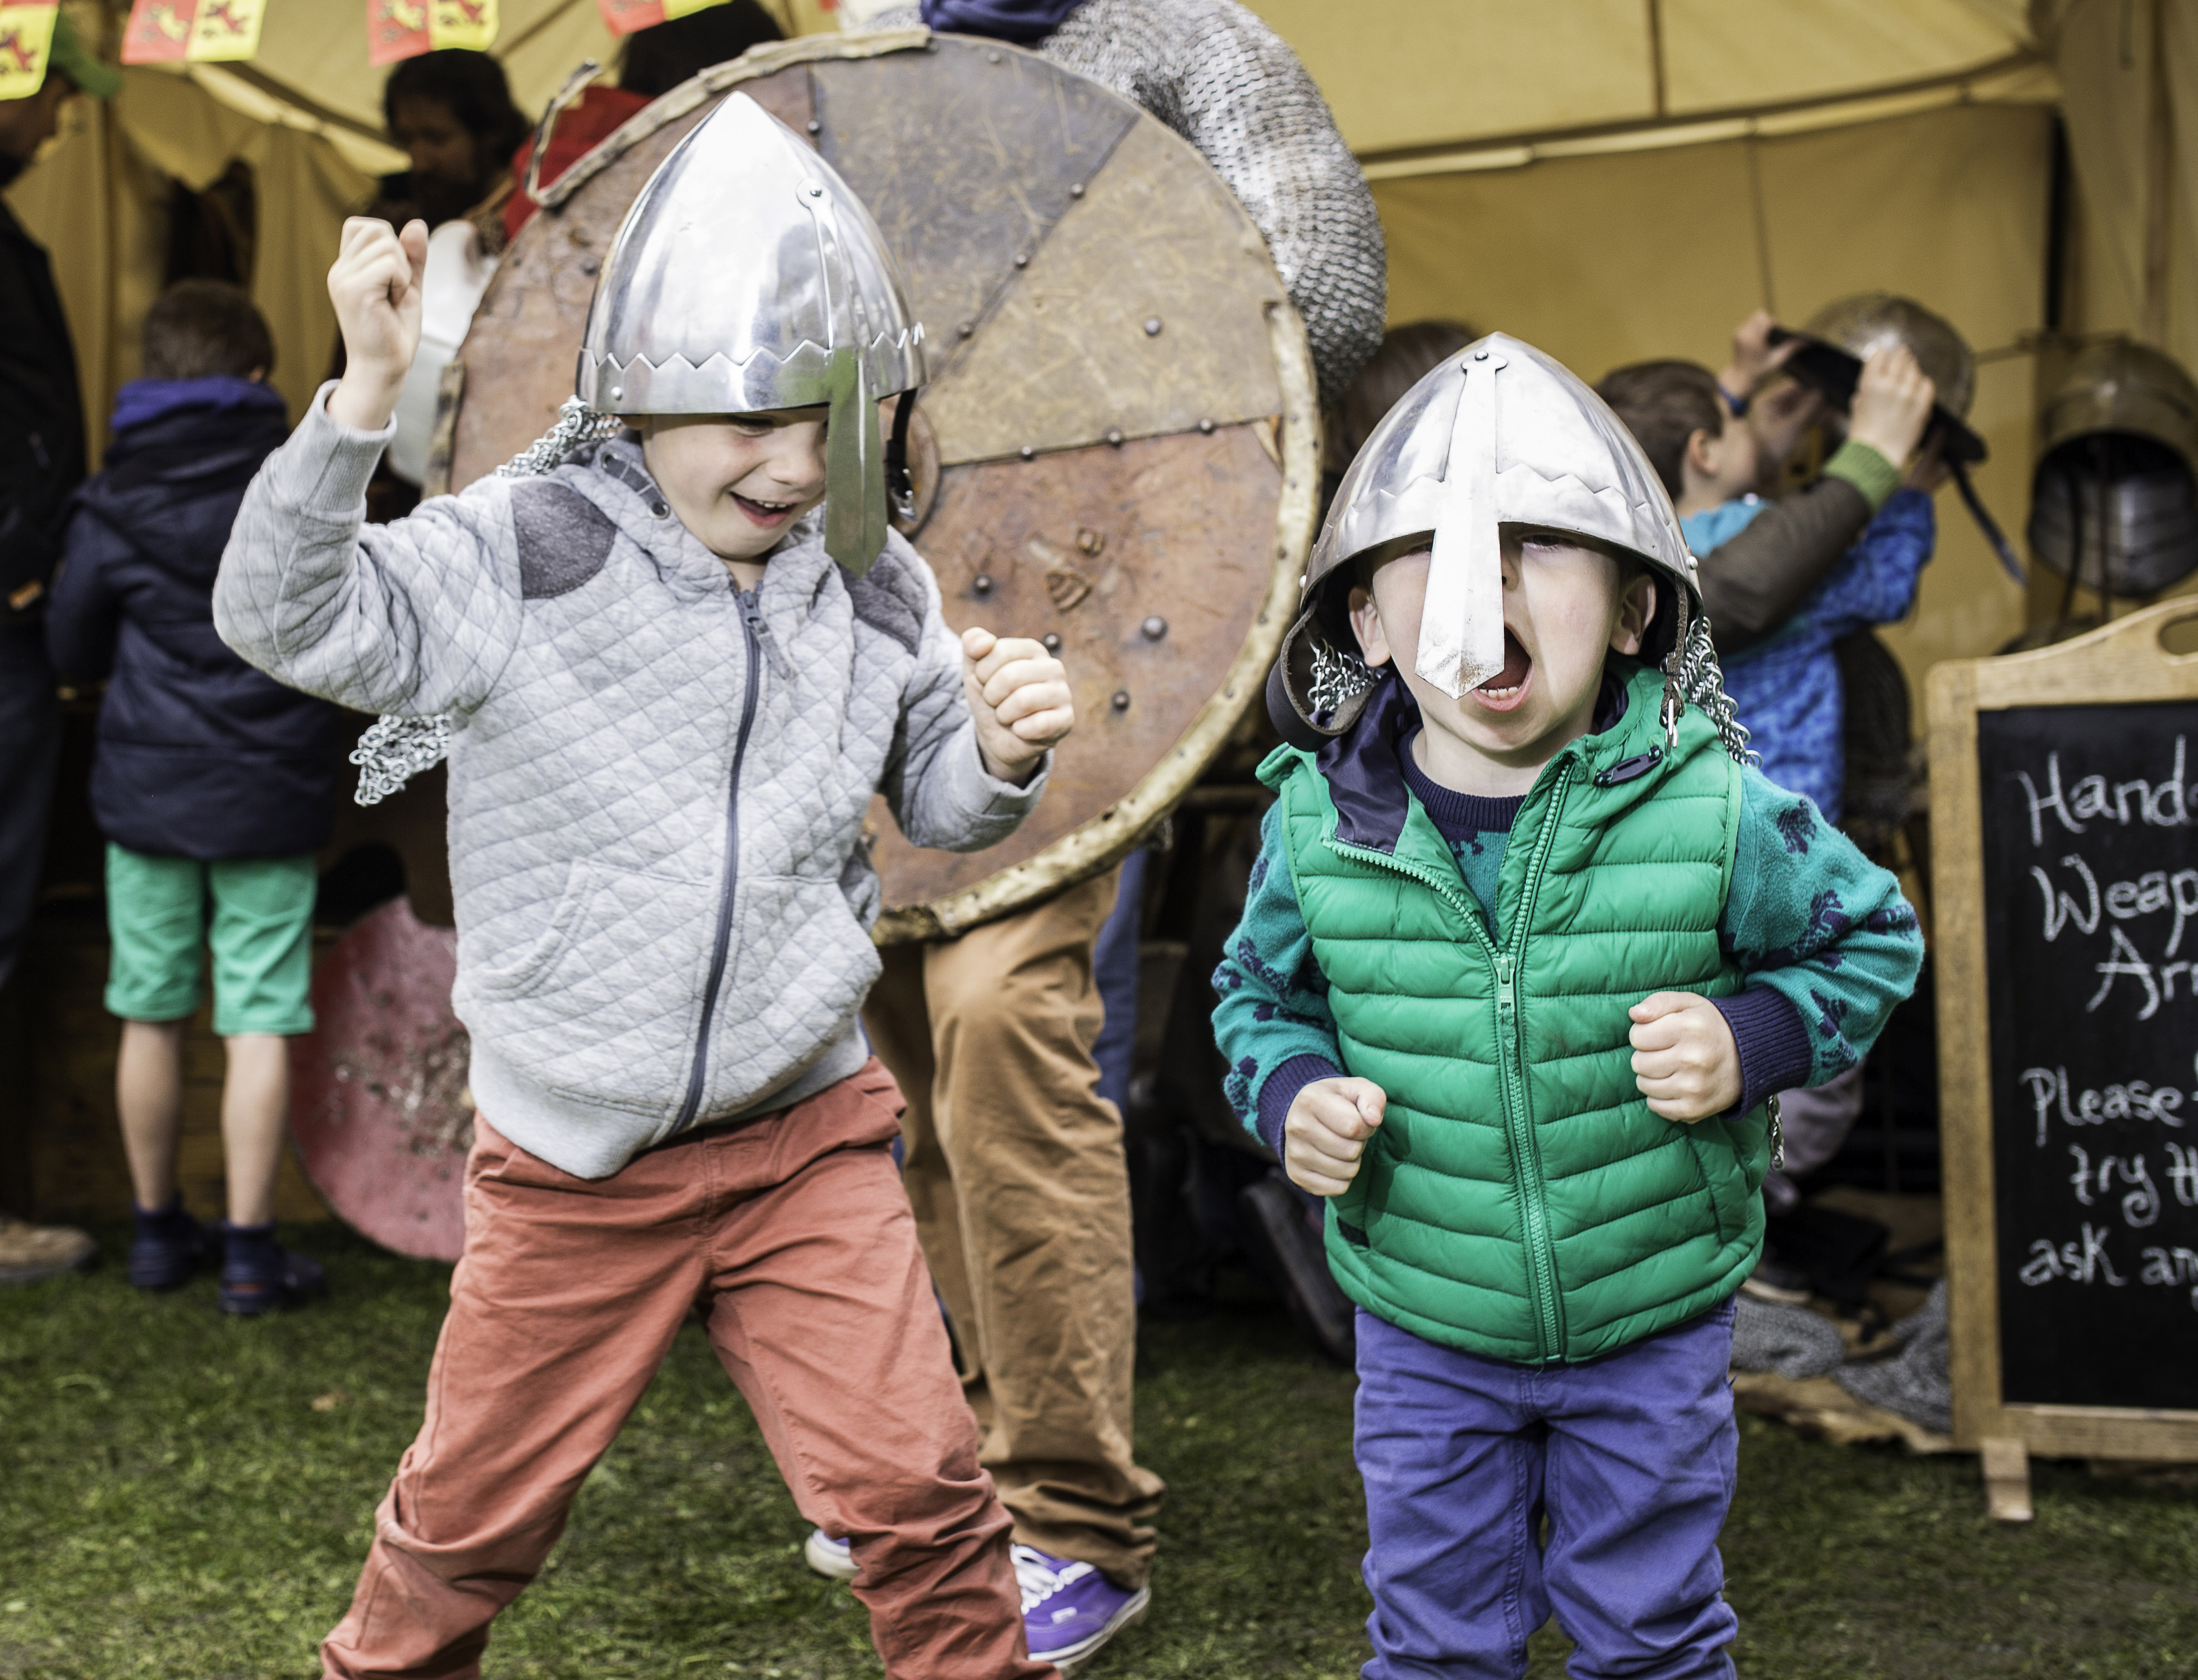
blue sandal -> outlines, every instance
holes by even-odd
[[[317,1262],[275,1245],[272,1224],[249,1228],[223,1224],[227,1254],[220,1279],[219,1304],[223,1312],[242,1316],[254,1316],[294,1307],[327,1293],[326,1273]]]

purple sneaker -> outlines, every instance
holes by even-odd
[[[1020,1586],[1029,1653],[1033,1659],[1050,1662],[1065,1676],[1074,1673],[1117,1633],[1143,1619],[1150,1602],[1149,1589],[1129,1590],[1116,1586],[1090,1564],[1044,1553],[1017,1543],[1010,1549]]]

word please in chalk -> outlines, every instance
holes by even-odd
[[[2056,1108],[2063,1123],[2071,1126],[2094,1126],[2120,1120],[2149,1121],[2180,1130],[2187,1124],[2179,1113],[2185,1094],[2175,1087],[2134,1080],[2080,1091],[2073,1100],[2066,1067],[2028,1067],[2018,1077],[2028,1086],[2035,1110],[2038,1148],[2047,1144],[2049,1119]]]
[[[2033,846],[2044,846],[2044,819],[2050,815],[2066,833],[2085,834],[2089,823],[2102,821],[2128,826],[2134,822],[2154,827],[2189,827],[2191,821],[2184,782],[2185,737],[2177,736],[2172,774],[2156,783],[2137,778],[2110,783],[2103,775],[2084,776],[2065,788],[2057,751],[2049,755],[2044,793],[2028,772],[2017,772],[2028,800],[2031,832]]]

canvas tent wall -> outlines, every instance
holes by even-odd
[[[1912,293],[1951,318],[1984,361],[1974,420],[1993,451],[1978,485],[2011,531],[2026,513],[2040,336],[2053,305],[2064,330],[2138,329],[2188,363],[2198,359],[2198,6],[2187,0],[1573,0],[1519,8],[1499,0],[1253,0],[1306,61],[1372,177],[1390,243],[1393,320],[1443,314],[1522,334],[1592,376],[1628,359],[1678,353],[1717,364],[1732,323],[1759,303],[1797,321],[1836,295],[1878,286]],[[164,177],[201,186],[239,156],[253,165],[261,207],[253,289],[276,325],[283,393],[299,406],[326,363],[333,331],[321,282],[340,217],[397,159],[379,137],[379,73],[366,68],[363,8],[356,0],[274,0],[257,61],[181,76],[133,70],[112,110],[73,108],[69,135],[9,195],[61,269],[94,413],[134,368],[136,326],[159,280]],[[1988,651],[2045,608],[2004,578],[1950,497],[1917,614],[1890,636],[1913,675],[1939,658]],[[504,0],[498,51],[522,107],[538,111],[573,63],[611,49],[592,0]],[[772,0],[794,29],[836,26],[826,0]],[[2065,122],[2072,164],[2056,248],[2056,122]]]

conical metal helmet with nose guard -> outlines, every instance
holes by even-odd
[[[1502,670],[1504,660],[1501,561],[1502,526],[1521,526],[1577,535],[1595,546],[1637,556],[1664,584],[1642,652],[1667,671],[1666,724],[1688,699],[1706,706],[1736,752],[1745,750],[1709,646],[1696,570],[1667,492],[1631,433],[1585,381],[1534,346],[1500,332],[1480,340],[1429,371],[1376,427],[1344,476],[1306,571],[1299,617],[1286,636],[1271,683],[1271,707],[1286,735],[1339,736],[1355,724],[1373,679],[1357,657],[1346,603],[1362,556],[1385,558],[1431,546],[1432,557],[1415,671],[1456,698]]]
[[[865,206],[832,166],[750,96],[735,92],[677,145],[642,189],[620,225],[598,277],[579,358],[576,395],[590,410],[606,415],[733,414],[827,405],[825,544],[833,559],[858,577],[874,562],[886,539],[890,504],[877,404],[882,398],[914,390],[926,377],[922,334],[881,234]]]

